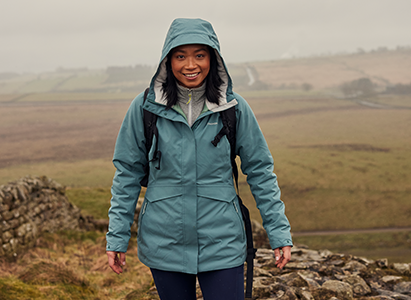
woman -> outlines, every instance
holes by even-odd
[[[143,119],[143,108],[157,115],[158,137],[154,137],[153,144],[148,154],[150,170],[147,189],[139,218],[138,235],[138,253],[140,261],[151,269],[157,289],[161,299],[195,299],[195,285],[197,276],[205,299],[244,299],[243,266],[246,255],[246,239],[231,169],[229,141],[224,136],[215,147],[211,142],[223,127],[220,112],[234,106],[236,113],[236,153],[241,159],[241,168],[247,179],[260,211],[276,260],[277,267],[283,268],[289,260],[292,245],[289,223],[284,213],[284,207],[273,169],[272,157],[252,111],[243,98],[232,91],[232,82],[220,53],[219,42],[211,24],[199,19],[176,19],[171,25],[166,38],[159,66],[151,82],[147,99],[141,94],[134,99],[126,115],[118,135],[113,161],[117,170],[113,181],[111,207],[109,211],[110,223],[107,235],[107,253],[110,266],[117,274],[121,273],[130,236],[130,230],[147,160]],[[162,151],[159,156],[155,149]]]

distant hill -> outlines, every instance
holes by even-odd
[[[411,48],[404,47],[393,50],[389,50],[385,48],[368,52],[359,52],[354,54],[336,55],[300,58],[235,64],[228,65],[236,90],[302,89],[307,90],[314,89],[318,90],[338,88],[341,84],[361,78],[368,78],[372,83],[381,88],[386,88],[398,84],[411,84]],[[113,66],[103,70],[73,69],[58,68],[53,72],[34,74],[0,73],[0,94],[63,93],[89,93],[126,92],[139,93],[147,86],[155,71],[155,66],[150,66],[138,65],[134,66]]]
[[[396,50],[389,50],[382,48],[376,51],[358,53],[352,54],[315,57],[258,62],[243,64],[244,68],[248,67],[254,69],[260,82],[272,88],[279,88],[300,86],[304,84],[310,84],[314,89],[335,88],[343,83],[361,78],[368,78],[375,84],[382,87],[398,84],[411,84],[411,48],[400,48]]]

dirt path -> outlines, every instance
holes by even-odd
[[[310,236],[331,235],[353,234],[372,233],[381,233],[394,232],[411,231],[411,227],[401,227],[399,228],[384,228],[362,229],[340,230],[320,231],[316,231],[298,232],[294,232],[292,233],[294,237],[305,236]]]

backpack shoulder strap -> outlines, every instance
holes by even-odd
[[[220,112],[223,124],[223,127],[211,143],[216,147],[218,143],[225,134],[229,142],[231,151],[230,156],[232,171],[237,190],[237,197],[238,199],[246,233],[247,243],[247,253],[246,260],[247,264],[246,279],[246,288],[245,299],[252,298],[253,274],[254,261],[256,250],[253,245],[253,240],[251,222],[248,208],[243,203],[239,195],[238,178],[238,170],[236,162],[236,155],[235,151],[236,145],[236,117],[235,106]]]
[[[156,125],[157,119],[157,115],[143,108],[143,114],[144,132],[146,141],[145,146],[146,146],[147,160],[148,160],[148,154],[152,146],[154,134],[158,138],[158,131]],[[149,174],[149,161],[144,168],[145,175],[140,182],[141,186],[147,187]],[[159,169],[161,156],[161,152],[157,148],[158,142],[156,142],[156,147],[154,157],[151,161],[158,160],[158,164],[159,164],[157,168]],[[144,93],[143,105],[145,103],[150,88],[147,88]]]
[[[237,165],[235,160],[236,158],[235,147],[236,149],[236,115],[235,108],[234,106],[226,110],[220,112],[221,120],[222,118],[223,127],[211,143],[216,147],[217,145],[225,134],[229,142],[231,151],[230,153],[230,157],[232,168],[232,170],[238,192],[238,170]]]

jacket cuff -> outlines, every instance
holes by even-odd
[[[270,240],[270,244],[272,249],[275,249],[287,246],[293,246],[292,240],[290,239],[284,239],[282,240]]]
[[[125,252],[123,253],[127,252],[128,245],[111,245],[107,243],[106,250],[106,251],[121,252]]]

